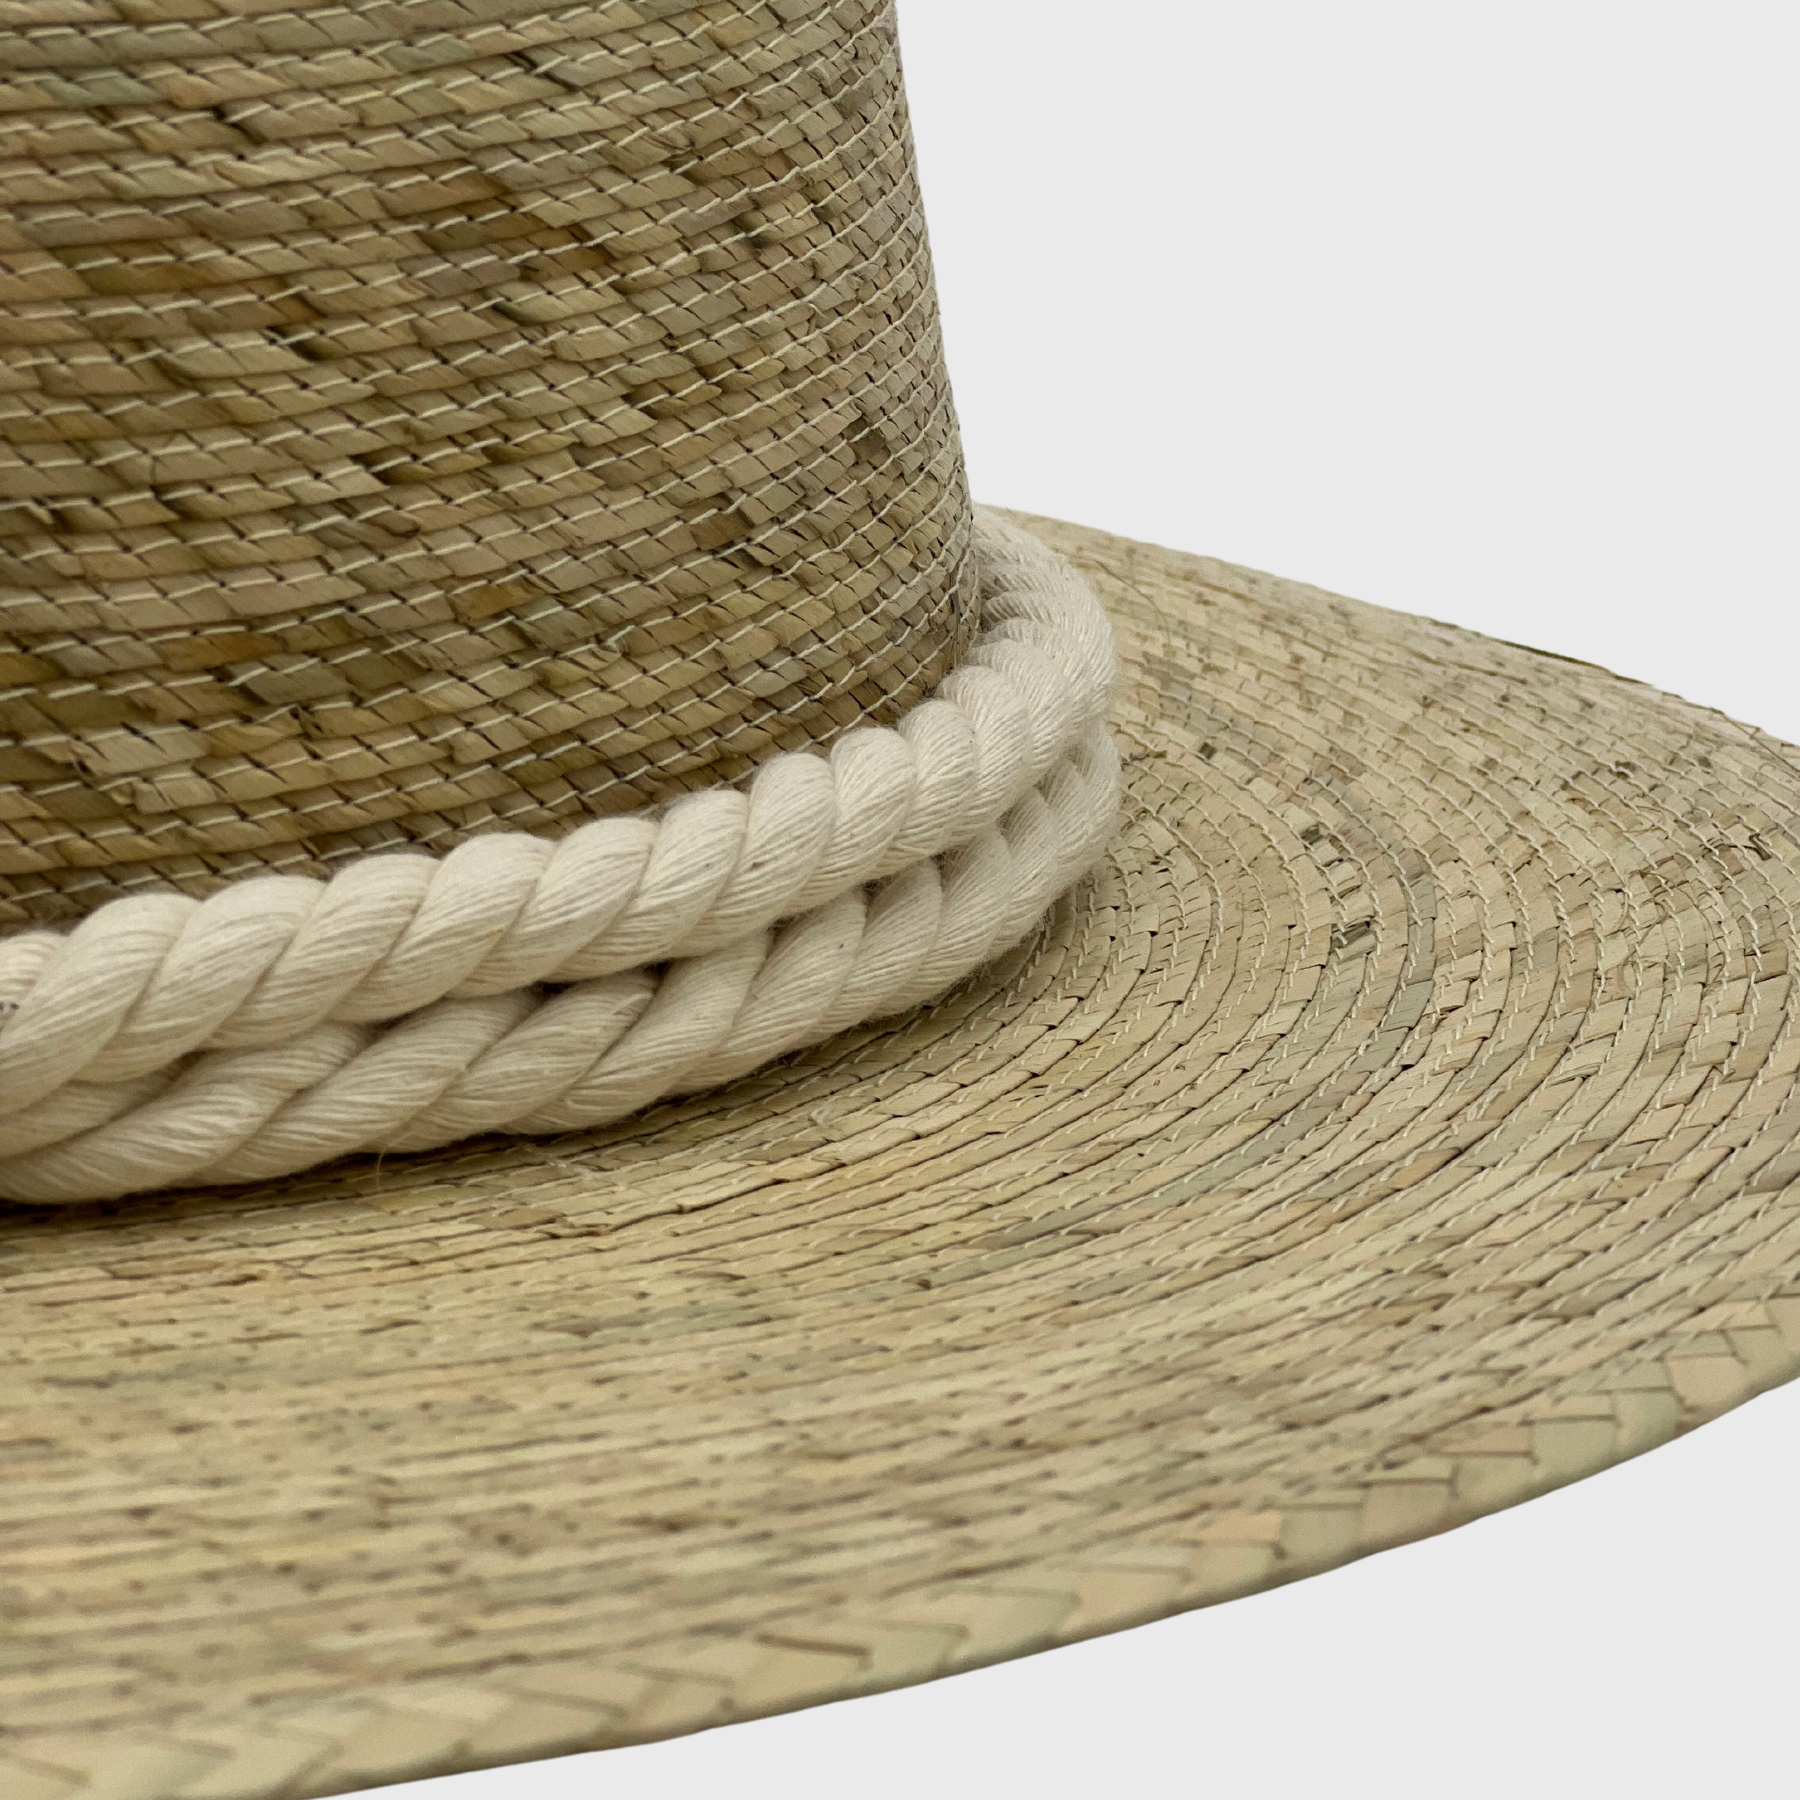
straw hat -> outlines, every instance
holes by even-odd
[[[279,1800],[649,1738],[947,1673],[1286,1581],[1490,1511],[1649,1447],[1793,1373],[1800,1358],[1800,1044],[1789,963],[1800,905],[1800,768],[1781,744],[1602,670],[1092,530],[969,507],[944,372],[886,3],[412,0],[263,9],[193,0],[48,0],[0,43],[7,167],[0,289],[7,502],[0,598],[0,1268],[9,1372],[0,1514],[0,1790],[31,1800]]]

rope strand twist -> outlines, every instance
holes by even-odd
[[[1118,765],[1103,723],[1115,668],[1110,626],[1086,583],[1054,553],[992,516],[978,516],[975,551],[983,573],[982,635],[958,668],[895,727],[853,730],[826,756],[801,751],[772,758],[743,790],[705,790],[644,813],[590,822],[559,840],[495,832],[438,857],[373,855],[325,881],[275,875],[240,882],[204,900],[159,893],[110,902],[65,935],[33,930],[0,943],[0,1196],[33,1201],[93,1200],[177,1183],[220,1184],[286,1175],[352,1151],[428,1149],[481,1132],[551,1132],[605,1124],[666,1095],[715,1085],[853,1024],[921,1004],[1018,940],[1100,853],[1116,818]]]

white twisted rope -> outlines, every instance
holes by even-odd
[[[799,752],[767,763],[747,791],[696,793],[657,813],[594,822],[555,842],[513,833],[475,839],[442,858],[373,856],[327,881],[257,877],[203,901],[161,894],[112,902],[64,937],[36,931],[0,944],[0,1196],[40,1202],[107,1197],[175,1183],[228,1183],[290,1173],[354,1150],[427,1148],[485,1131],[547,1132],[606,1123],[667,1094],[713,1085],[858,1021],[918,1005],[1015,941],[1100,852],[1116,814],[1117,766],[1102,720],[1115,668],[1109,627],[1091,591],[1060,558],[1000,521],[981,516],[975,543],[983,574],[983,634],[965,662],[896,728],[854,731],[826,758]]]

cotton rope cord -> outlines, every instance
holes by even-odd
[[[1017,940],[1102,851],[1117,820],[1118,760],[1104,727],[1098,727],[999,822],[943,857],[921,861],[866,893],[856,889],[782,926],[658,970],[638,969],[585,981],[553,994],[538,988],[439,1002],[386,1027],[330,1022],[273,1049],[205,1052],[187,1068],[113,1084],[74,1084],[5,1131],[0,1193],[13,1200],[48,1202],[106,1198],[172,1184],[213,1185],[285,1176],[352,1152],[428,1149],[482,1132],[548,1133],[607,1124],[667,1095],[714,1086],[863,1019],[901,1012],[937,994]]]
[[[1115,669],[1110,627],[1093,593],[1066,563],[1003,521],[978,521],[983,633],[963,663],[896,727],[852,731],[827,758],[803,752],[771,759],[743,793],[719,789],[682,798],[657,813],[597,821],[556,842],[513,833],[477,838],[442,858],[373,856],[326,882],[256,877],[203,901],[162,893],[112,902],[65,936],[36,931],[1,943],[0,1197],[41,1202],[104,1198],[177,1183],[218,1184],[290,1173],[355,1150],[416,1150],[484,1131],[542,1132],[599,1125],[673,1092],[713,1085],[859,1021],[905,1010],[940,992],[1015,941],[1100,854],[1116,816],[1118,769],[1103,721]]]
[[[0,1007],[14,1006],[0,1033],[0,1118],[21,1113],[73,1081],[114,1082],[151,1073],[198,1049],[272,1047],[327,1021],[370,1022],[401,1017],[441,998],[494,995],[542,981],[570,982],[717,948],[970,839],[988,827],[1104,714],[1114,669],[1110,627],[1081,578],[1010,527],[986,520],[974,548],[984,574],[983,631],[963,663],[896,727],[853,730],[826,757],[803,751],[772,757],[745,791],[707,789],[648,812],[597,820],[555,841],[520,832],[480,835],[440,859],[414,853],[370,856],[326,882],[293,876],[253,877],[205,899],[159,892],[110,902],[65,935],[34,931],[0,942]]]

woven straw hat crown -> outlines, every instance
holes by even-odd
[[[741,776],[769,756],[899,717],[953,666],[976,626],[968,502],[944,369],[889,0],[593,3],[547,12],[533,0],[356,0],[274,7],[210,0],[37,0],[0,43],[6,208],[0,220],[0,461],[0,926],[67,921],[144,884],[203,895],[249,873],[328,873],[350,855],[409,843],[437,850],[498,826],[545,832]]]

